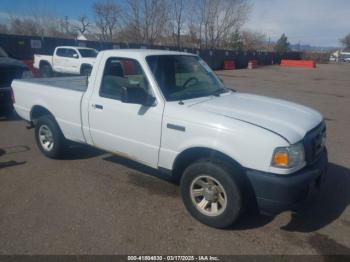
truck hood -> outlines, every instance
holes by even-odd
[[[323,118],[320,113],[310,108],[294,103],[278,99],[275,99],[262,96],[233,92],[228,93],[230,94],[223,94],[219,97],[216,97],[188,105],[194,109],[201,110],[249,123],[271,131],[278,134],[286,139],[289,143],[293,144],[303,139],[306,133],[320,123]]]

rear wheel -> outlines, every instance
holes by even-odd
[[[37,144],[42,153],[46,156],[50,158],[58,158],[62,156],[66,147],[67,142],[62,133],[57,123],[53,117],[49,115],[46,115],[39,118],[36,125],[35,130],[35,135]]]
[[[223,162],[208,159],[204,159],[195,162],[186,168],[180,182],[181,192],[184,204],[193,217],[203,223],[216,228],[225,228],[233,224],[239,217],[244,209],[244,203],[240,187],[235,178],[234,170]]]
[[[53,76],[53,72],[52,67],[48,64],[45,63],[45,64],[40,65],[40,69],[39,70],[42,77],[51,77]]]

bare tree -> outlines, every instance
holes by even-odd
[[[350,32],[349,34],[344,37],[345,38],[340,39],[341,44],[343,45],[346,50],[350,50]]]
[[[87,16],[85,15],[83,15],[78,17],[78,23],[77,23],[72,26],[74,31],[79,33],[82,34],[86,33],[90,27],[91,25],[89,20]]]
[[[243,31],[241,35],[241,38],[243,43],[243,47],[245,50],[262,49],[266,49],[267,47],[267,39],[266,35],[259,32],[245,31]]]
[[[73,34],[73,27],[70,22],[68,16],[65,16],[64,19],[60,19],[59,22],[59,28],[63,34],[67,34],[68,35]]]
[[[100,32],[101,40],[112,40],[116,30],[120,22],[121,10],[121,9],[117,3],[108,0],[104,2],[97,2],[93,4],[93,10],[95,14],[96,20],[96,26],[99,30]]]
[[[168,11],[169,7],[166,0],[127,0],[128,7],[124,16],[126,27],[130,30],[130,34],[134,36],[132,39],[141,42],[152,44],[156,43],[161,37],[165,30],[166,25],[168,21]]]
[[[228,42],[232,34],[244,24],[250,11],[250,6],[247,0],[197,0],[192,2],[192,10],[195,12],[191,13],[196,17],[190,22],[192,29],[197,30],[197,37],[200,42],[200,46],[203,46],[207,48],[216,48],[223,47],[223,44]]]
[[[171,13],[171,20],[170,24],[172,29],[172,33],[177,47],[181,47],[181,35],[183,28],[184,24],[185,16],[184,12],[185,4],[183,0],[173,0],[169,3],[171,3],[171,9],[170,7]]]
[[[10,31],[12,34],[23,35],[29,35],[38,36],[42,34],[43,29],[40,24],[37,23],[34,19],[28,18],[20,18],[12,16],[10,16]]]

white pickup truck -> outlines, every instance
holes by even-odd
[[[54,72],[59,73],[81,75],[88,75],[90,74],[95,60],[98,53],[95,49],[83,47],[65,46],[57,46],[54,51],[53,56],[45,55],[34,55],[34,68],[38,69],[43,77],[52,77]]]
[[[107,50],[99,53],[88,81],[83,77],[14,80],[12,84],[15,101],[14,106],[18,114],[35,128],[35,136],[38,146],[44,155],[58,159],[67,149],[67,141],[73,141],[90,145],[132,159],[159,170],[163,175],[171,175],[179,183],[184,204],[190,213],[201,222],[214,227],[222,228],[231,225],[249,207],[257,207],[264,212],[278,212],[292,208],[307,195],[310,186],[319,185],[323,179],[327,164],[327,154],[325,146],[326,130],[324,119],[320,113],[307,107],[286,101],[239,92],[226,88],[209,67],[197,55],[169,51],[147,50]]]

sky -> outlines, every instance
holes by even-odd
[[[350,0],[249,0],[252,6],[251,13],[247,22],[243,28],[263,33],[273,41],[277,40],[283,32],[286,34],[290,42],[294,44],[300,43],[316,46],[339,46],[339,39],[350,33]],[[8,13],[15,15],[30,15],[37,13],[50,14],[61,17],[67,16],[71,19],[75,19],[80,15],[85,14],[90,17],[93,17],[91,5],[97,0],[0,0],[0,22],[4,21],[8,17]]]

